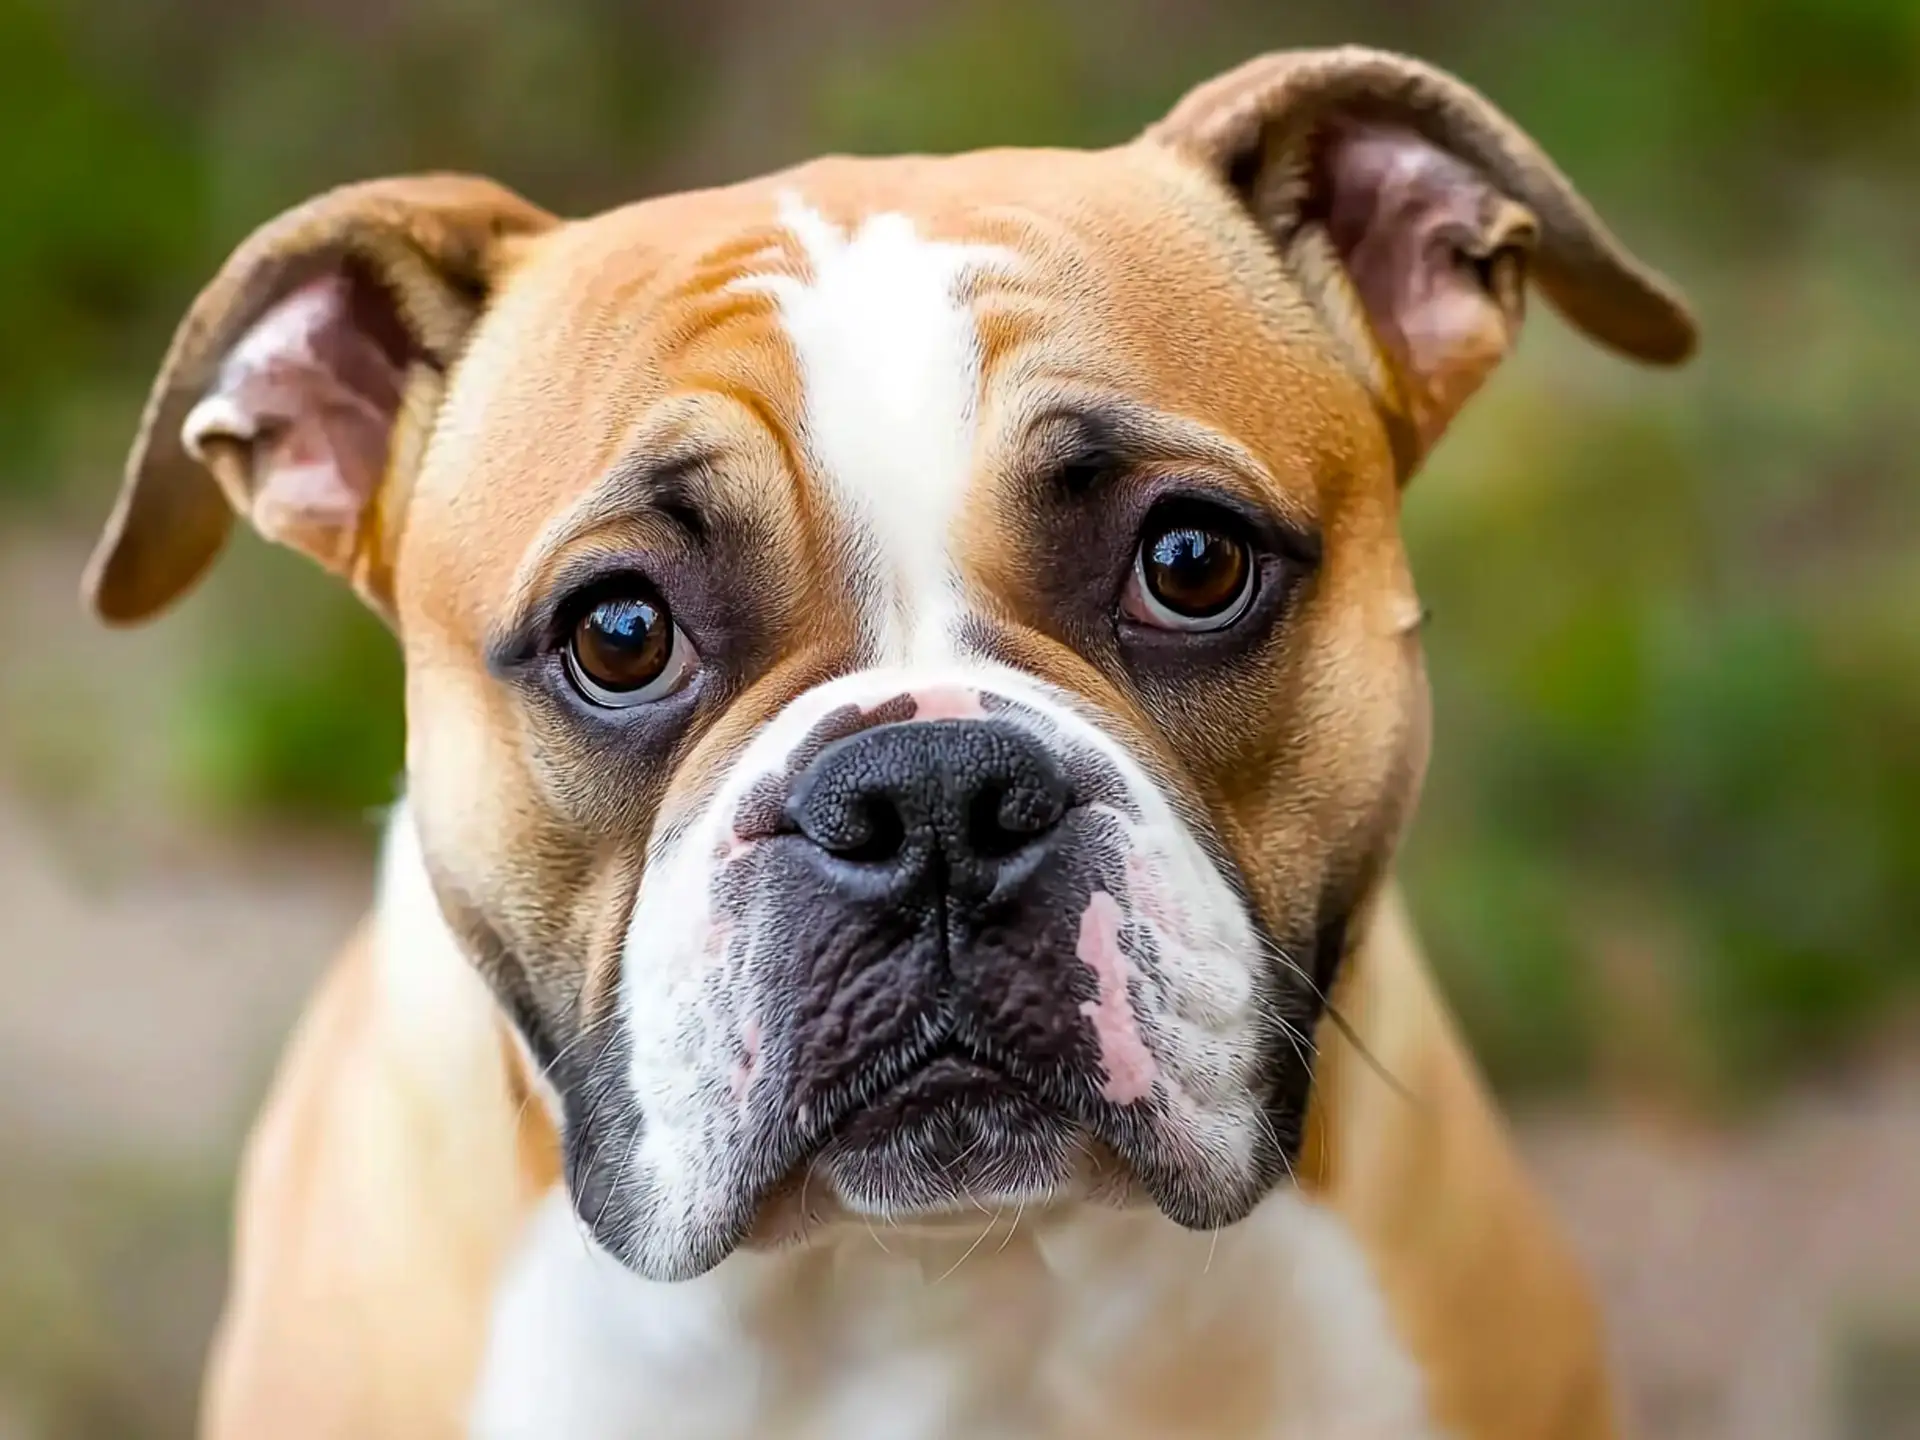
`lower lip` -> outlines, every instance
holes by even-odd
[[[955,1053],[941,1053],[901,1078],[849,1117],[839,1133],[841,1142],[857,1144],[878,1139],[916,1120],[930,1118],[937,1112],[990,1108],[1010,1101],[1032,1103],[1032,1097],[1003,1073],[971,1057]]]

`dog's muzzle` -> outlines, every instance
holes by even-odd
[[[780,794],[759,793],[744,806],[734,830],[750,846],[736,864],[752,877],[760,904],[780,905],[779,944],[758,957],[753,989],[765,998],[759,1067],[745,1105],[779,1139],[772,1148],[790,1165],[812,1163],[851,1204],[889,1210],[940,1205],[986,1192],[1027,1193],[1050,1185],[1088,1107],[1101,1106],[1102,1056],[1094,1015],[1099,984],[1080,954],[1081,921],[1095,891],[1118,884],[1117,851],[1047,739],[1011,717],[884,721],[826,741],[791,772]]]
[[[1182,1225],[1211,1226],[1243,1214],[1286,1163],[1277,1150],[1290,1118],[1266,1114],[1275,1069],[1291,1054],[1249,917],[1221,869],[1130,754],[1056,698],[945,686],[887,692],[866,676],[788,712],[752,741],[721,791],[646,877],[628,931],[626,985],[635,1105],[626,1130],[585,1111],[569,1142],[584,1213],[645,1274],[699,1274],[741,1243],[799,1238],[839,1215],[975,1217],[981,1208],[1152,1202]]]
[[[960,1192],[1041,1187],[1052,1177],[1065,1129],[1042,1096],[1085,1082],[1097,1057],[1087,1043],[1072,931],[1058,926],[1057,908],[1070,902],[1072,784],[1040,738],[1009,720],[988,718],[883,724],[831,743],[795,778],[784,807],[785,833],[774,837],[823,942],[806,948],[789,982],[791,1063],[782,1106],[797,1132],[819,1135],[817,1163],[852,1204],[886,1209],[940,1204]]]

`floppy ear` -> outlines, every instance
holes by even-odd
[[[1456,78],[1409,58],[1357,47],[1265,55],[1199,86],[1142,136],[1197,159],[1230,186],[1273,240],[1367,374],[1388,410],[1410,427],[1416,465],[1518,337],[1529,274],[1564,317],[1595,340],[1643,362],[1677,365],[1693,353],[1696,328],[1684,302],[1668,282],[1629,255],[1539,147],[1485,98]]]
[[[218,553],[237,510],[267,537],[296,548],[347,580],[390,622],[389,541],[382,518],[392,518],[436,413],[447,374],[520,242],[558,222],[493,181],[457,175],[424,175],[353,184],[324,194],[272,220],[245,241],[196,300],[177,330],[150,395],[117,502],[85,574],[84,595],[99,618],[118,625],[145,620],[191,588]]]

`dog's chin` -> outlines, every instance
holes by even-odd
[[[941,1055],[860,1107],[766,1196],[746,1243],[756,1248],[801,1243],[841,1223],[882,1221],[892,1227],[941,1229],[950,1224],[978,1224],[980,1216],[1003,1210],[1036,1212],[1084,1198],[1097,1179],[1089,1137],[1070,1116],[983,1063],[959,1054]]]
[[[758,1177],[745,1170],[715,1203],[675,1225],[641,1223],[629,1232],[620,1258],[651,1280],[681,1280],[699,1277],[738,1250],[767,1251],[820,1243],[849,1230],[863,1234],[882,1223],[890,1236],[978,1234],[983,1222],[1001,1215],[1035,1223],[1074,1207],[1155,1208],[1180,1227],[1210,1231],[1242,1220],[1284,1178],[1288,1161],[1277,1152],[1226,1163],[1171,1135],[1145,1114],[1080,1114],[965,1053],[943,1051],[847,1111],[819,1137],[764,1153]]]

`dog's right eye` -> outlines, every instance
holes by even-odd
[[[666,697],[683,687],[693,673],[697,659],[690,641],[675,622],[663,598],[637,582],[618,591],[602,593],[578,613],[569,633],[565,654],[566,668],[571,683],[589,702],[604,708],[628,708]]]

